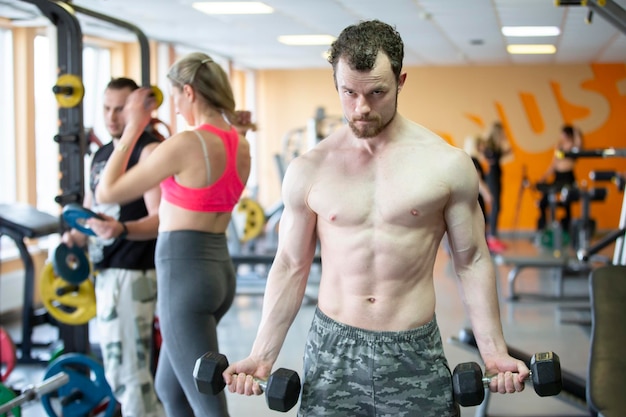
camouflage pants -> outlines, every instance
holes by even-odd
[[[444,355],[440,334],[435,319],[419,328],[398,332],[376,332],[355,328],[334,321],[317,309],[309,334],[304,356],[304,380],[299,417],[324,416],[338,416],[449,417],[459,417],[460,412],[453,398],[451,373]]]
[[[126,417],[163,417],[165,414],[155,392],[151,368],[152,332],[156,301],[156,270],[138,271],[111,268],[101,270],[96,277],[96,296],[98,337],[102,353],[106,379],[112,389],[117,400],[121,404],[122,414]]]

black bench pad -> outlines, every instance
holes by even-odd
[[[59,218],[38,210],[31,205],[20,203],[14,203],[12,204],[0,204],[0,227],[10,230],[21,236],[29,238],[35,238],[50,235],[59,231]]]
[[[592,323],[590,357],[588,370],[587,401],[591,411],[600,414],[605,417],[621,417],[626,416],[626,396],[624,386],[626,371],[626,266],[617,265],[598,267],[591,273],[590,282],[590,288],[592,311]]]

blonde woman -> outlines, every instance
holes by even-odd
[[[231,218],[231,211],[241,196],[250,172],[250,147],[242,133],[245,129],[237,129],[232,124],[240,122],[228,77],[221,67],[206,54],[192,53],[177,61],[171,68],[168,75],[175,109],[194,129],[175,134],[157,147],[150,156],[128,171],[124,169],[131,150],[140,134],[148,123],[155,104],[149,89],[143,88],[131,94],[124,109],[127,125],[105,169],[96,193],[101,202],[122,202],[136,197],[155,185],[160,183],[162,194],[159,212],[160,222],[155,258],[159,295],[157,305],[163,342],[160,352],[155,381],[157,391],[168,416],[228,416],[225,395],[207,396],[199,393],[194,385],[193,370],[196,359],[208,351],[219,351],[216,326],[232,304],[235,293],[236,275],[228,250],[225,232]]]
[[[498,224],[501,207],[502,181],[502,160],[512,153],[512,149],[503,126],[500,122],[494,122],[491,127],[485,139],[480,143],[479,148],[483,158],[486,160],[488,167],[485,179],[491,193],[492,201],[488,216],[487,241],[491,248],[505,249],[507,247],[498,239]]]

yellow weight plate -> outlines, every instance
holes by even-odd
[[[237,211],[245,214],[245,223],[243,233],[241,237],[241,241],[244,242],[254,239],[260,235],[263,231],[265,223],[265,214],[259,203],[252,199],[244,197],[240,201],[237,206]]]
[[[164,97],[162,92],[157,85],[152,85],[151,88],[153,92],[155,99],[157,109],[159,107],[160,107],[163,102]]]
[[[40,283],[40,290],[42,301],[49,314],[60,322],[71,325],[79,325],[87,323],[96,316],[96,308],[95,289],[92,282],[89,278],[78,285],[71,284],[54,274],[54,269],[52,263],[48,261],[43,268]]]
[[[84,87],[79,77],[71,74],[64,74],[59,77],[56,84],[53,88],[53,90],[56,99],[60,107],[67,108],[76,107],[82,100],[84,96]]]

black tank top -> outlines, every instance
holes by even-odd
[[[90,243],[90,257],[96,269],[117,268],[135,270],[141,270],[154,269],[154,255],[156,243],[156,239],[141,241],[134,241],[123,239],[113,239],[105,241],[96,238],[96,242]],[[92,160],[90,176],[90,188],[94,197],[93,210],[103,212],[116,218],[121,222],[136,220],[146,216],[148,212],[143,197],[123,205],[111,204],[98,204],[95,198],[95,190],[100,178],[101,173],[114,149],[112,141],[96,151]],[[138,140],[131,154],[127,169],[135,165],[139,160],[143,148],[150,143],[159,142],[157,138],[145,131]]]

